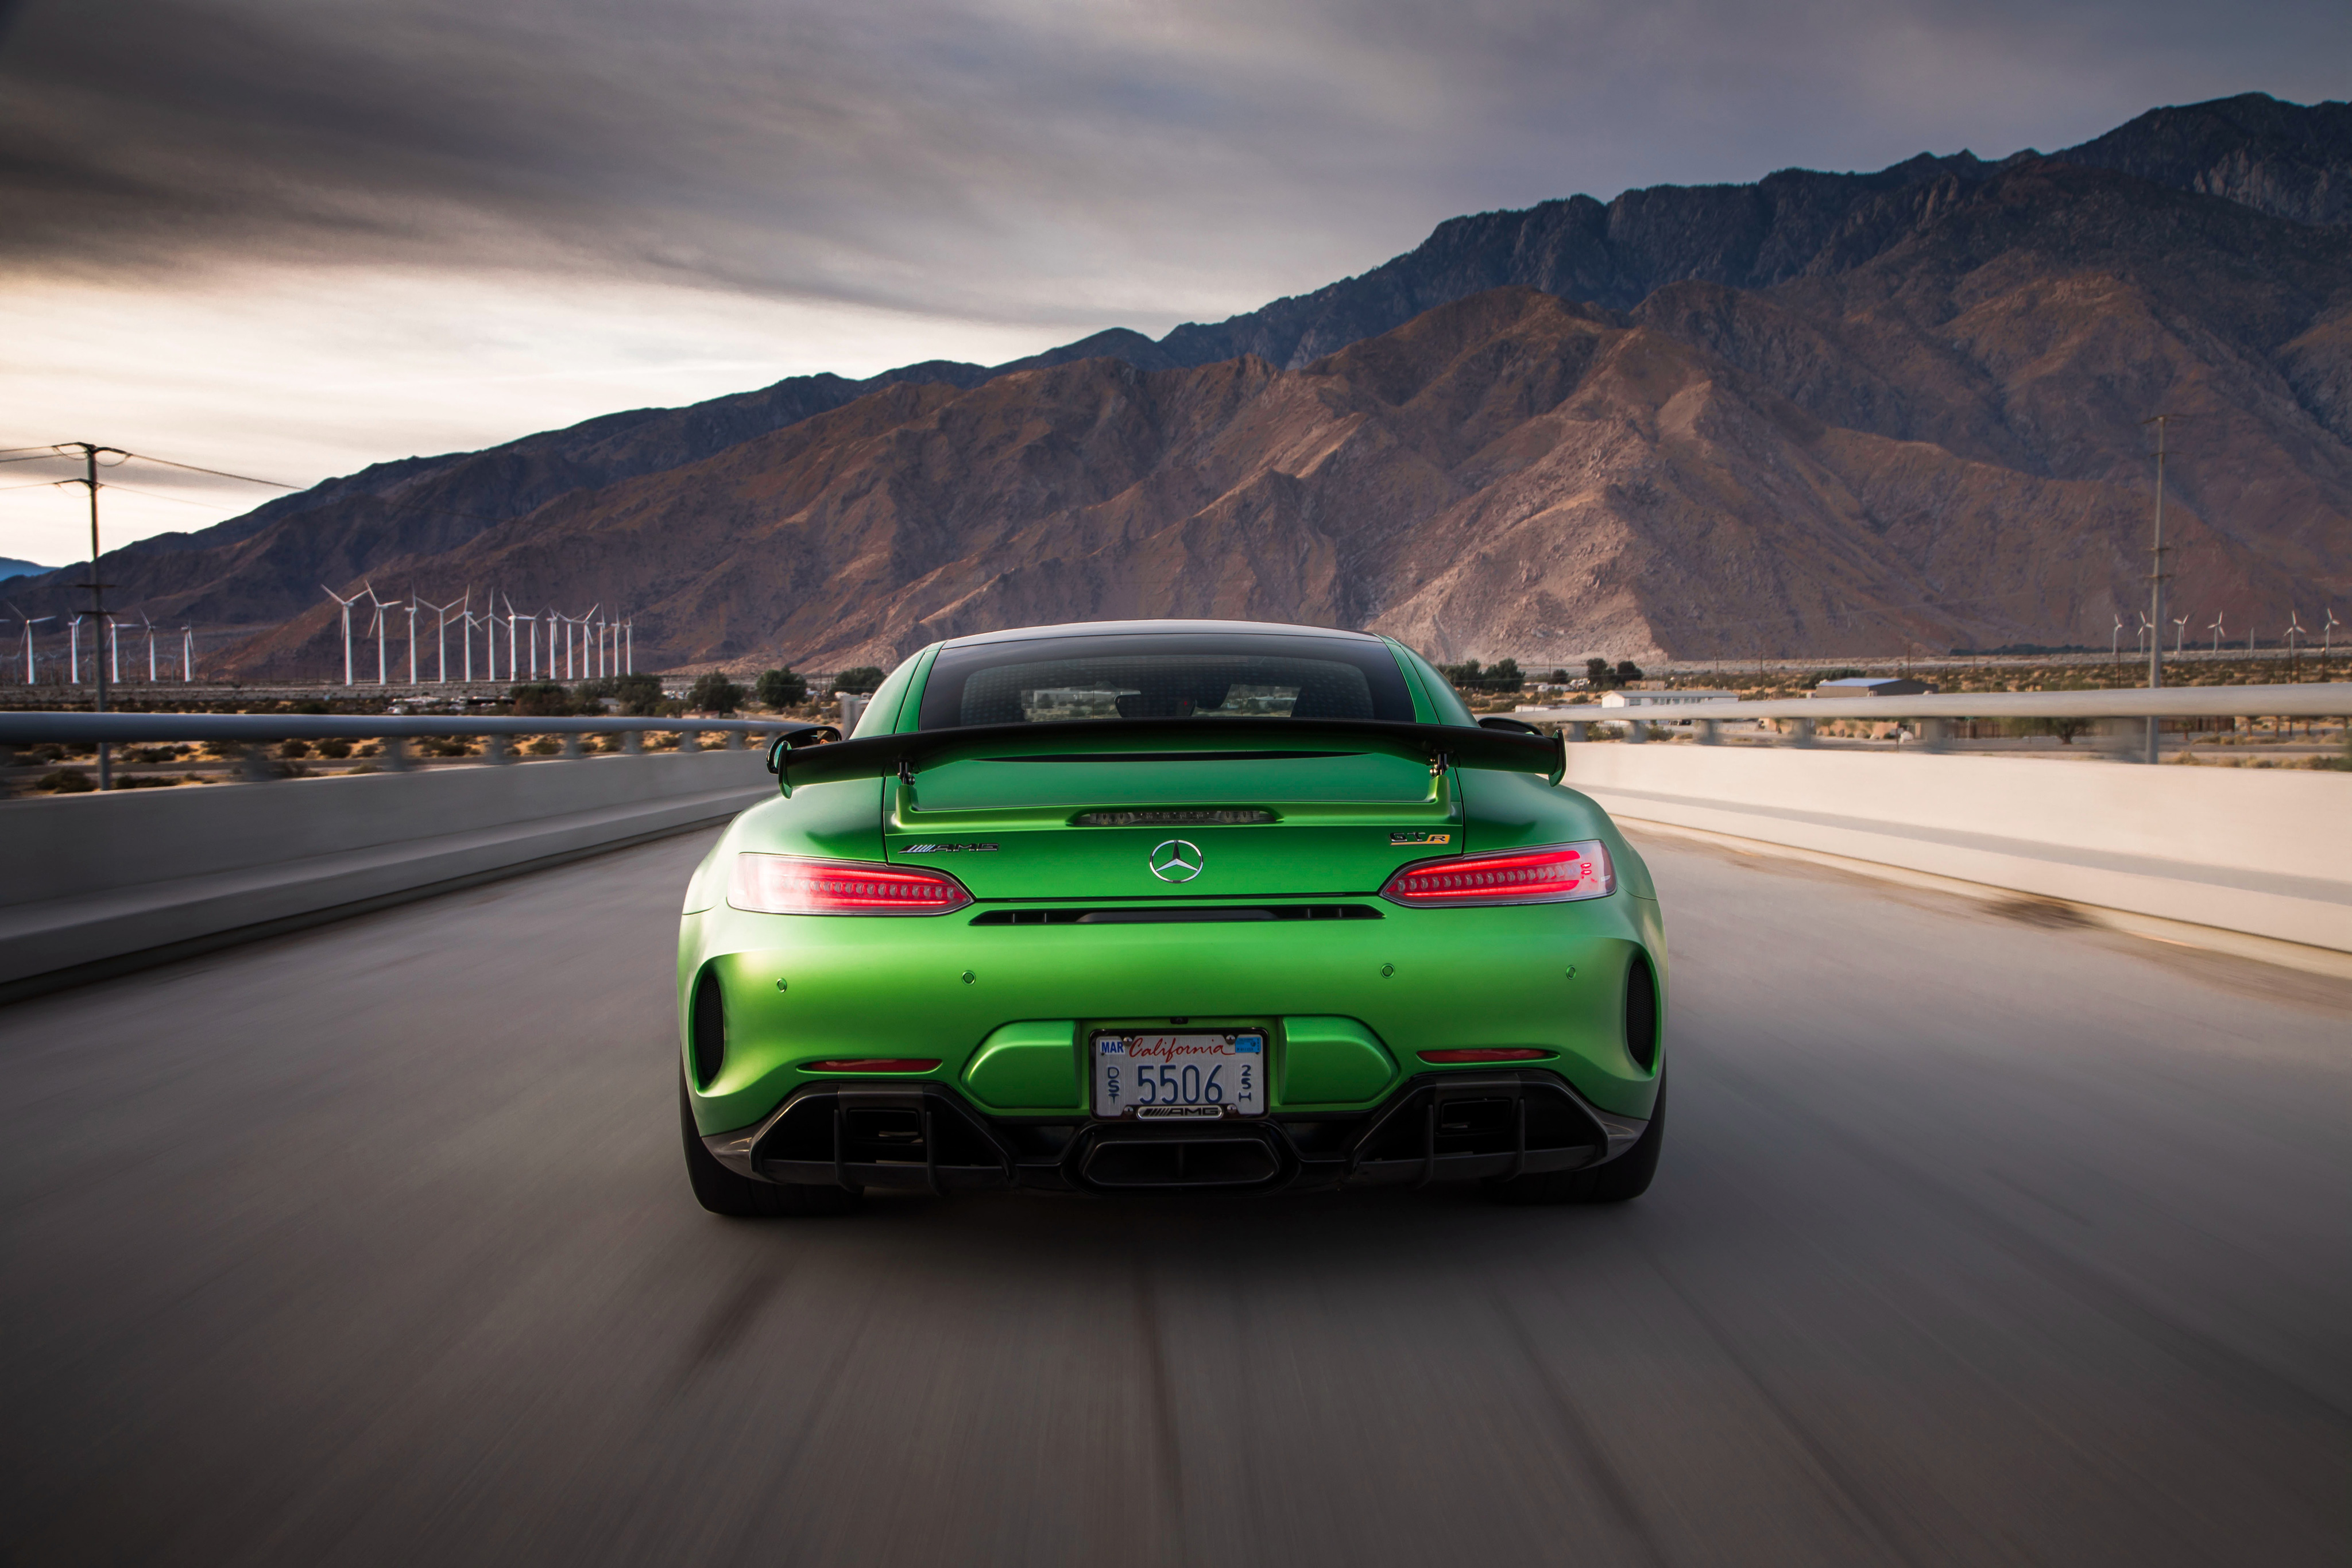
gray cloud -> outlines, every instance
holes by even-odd
[[[2300,99],[2328,95],[2352,49],[2352,10],[2336,0],[2273,0],[2229,10],[2170,0],[2127,6],[2119,0],[1798,0],[1797,4],[1339,0],[669,0],[659,6],[592,0],[25,0],[0,28],[0,262],[17,273],[189,267],[245,259],[572,270],[997,319],[1164,326],[1181,314],[1216,314],[1372,265],[1454,213],[1662,181],[1749,180],[1780,166],[1874,167],[1923,150],[2002,152],[2083,140],[2151,105],[2257,89]]]

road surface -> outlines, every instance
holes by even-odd
[[[1673,1131],[1651,1196],[1617,1210],[1512,1210],[1449,1190],[1220,1202],[892,1197],[844,1221],[728,1223],[692,1207],[677,1164],[668,1017],[673,909],[698,834],[0,1010],[0,1174],[5,1179],[0,1519],[8,1563],[1384,1564],[2335,1564],[2352,1548],[2352,987],[1792,865],[1652,839],[1675,962]]]

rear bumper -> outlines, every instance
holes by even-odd
[[[1637,1142],[1647,1123],[1598,1109],[1555,1072],[1520,1071],[1492,1073],[1426,1073],[1408,1080],[1370,1112],[1163,1125],[992,1117],[946,1086],[929,1082],[828,1082],[803,1087],[757,1125],[703,1138],[712,1155],[737,1173],[770,1182],[931,1191],[1020,1189],[1108,1194],[1156,1191],[1267,1192],[1484,1179],[1582,1168],[1615,1158]]]

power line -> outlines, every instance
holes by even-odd
[[[224,509],[224,504],[192,501],[112,482],[108,482],[101,485],[102,489],[119,489],[133,495],[209,509]],[[236,503],[227,503],[228,507]]]
[[[299,491],[306,487],[274,480],[190,465],[143,454],[122,452],[118,449],[101,449],[115,452],[121,461],[99,465],[111,468],[134,459],[211,476],[290,491]],[[0,455],[0,463],[36,461],[50,458],[69,459],[76,455],[62,446],[54,445],[47,448],[25,448],[5,449],[5,453],[26,454],[22,455]]]
[[[56,488],[73,482],[68,480],[62,480],[0,487],[0,495],[14,490],[18,490],[33,488]]]
[[[135,453],[125,453],[125,460],[136,459],[199,473],[292,491],[298,491],[305,487],[277,481],[220,471]]]

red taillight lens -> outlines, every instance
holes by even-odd
[[[951,876],[927,869],[898,867],[877,862],[840,862],[746,852],[736,855],[727,901],[735,908],[751,912],[810,915],[926,915],[950,913],[974,901],[967,890]]]
[[[1418,862],[1397,872],[1381,892],[1385,899],[1409,906],[1482,906],[1565,902],[1606,896],[1613,891],[1613,871],[1605,847],[1597,841]]]
[[[1418,1055],[1424,1061],[1438,1064],[1532,1061],[1548,1059],[1555,1053],[1546,1050],[1523,1048],[1472,1048],[1419,1051]]]
[[[803,1064],[803,1071],[812,1071],[862,1073],[890,1072],[922,1072],[930,1071],[940,1065],[938,1059],[858,1058],[855,1059],[830,1059]]]

